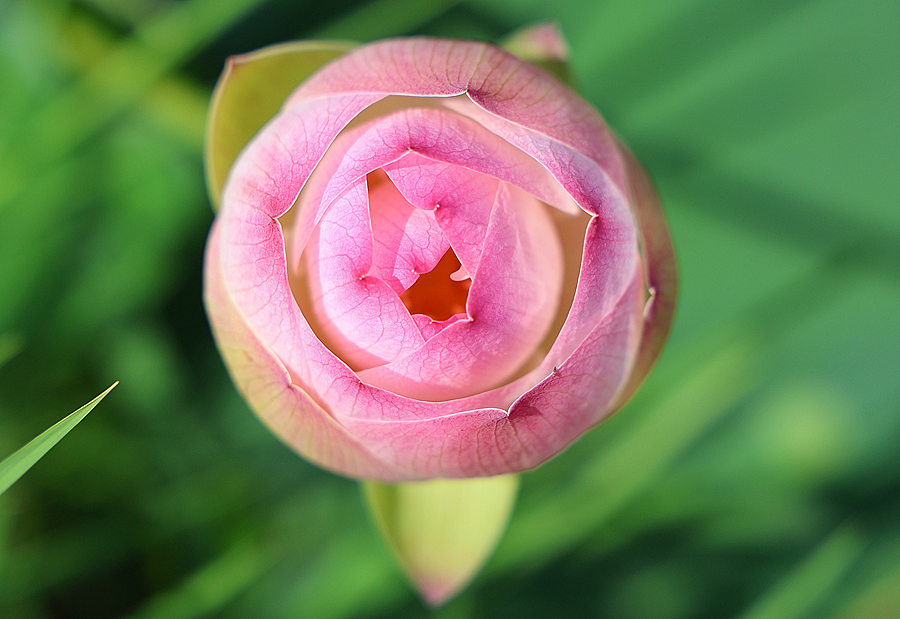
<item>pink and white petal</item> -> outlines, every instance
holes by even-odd
[[[546,459],[548,449],[551,455],[560,451],[586,431],[617,410],[620,393],[625,389],[633,368],[640,342],[642,324],[640,311],[645,297],[641,277],[633,277],[631,284],[614,309],[594,329],[570,357],[547,378],[516,401],[509,410],[510,419],[524,448],[537,454],[533,466]]]
[[[305,102],[283,111],[269,122],[241,153],[230,172],[223,190],[222,207],[257,209],[273,218],[281,217],[293,204],[312,171],[336,136],[358,112],[380,98],[375,95],[349,95]]]
[[[595,327],[603,319],[618,305],[623,294],[627,293],[641,269],[634,228],[630,226],[616,226],[618,222],[607,221],[595,216],[588,225],[584,241],[584,248],[576,293],[566,321],[542,364],[544,373],[562,363]]]
[[[465,397],[497,386],[509,378],[530,358],[552,322],[557,308],[562,279],[562,251],[545,208],[530,195],[500,182],[485,243],[491,250],[483,255],[469,292],[467,303],[468,320],[456,322],[428,340],[422,348],[407,356],[385,365],[359,372],[360,378],[370,384],[410,398],[433,401]]]
[[[422,335],[426,341],[433,337],[452,324],[462,320],[467,320],[468,316],[464,313],[459,313],[452,316],[446,320],[440,321],[435,320],[428,316],[423,314],[413,314],[413,319],[420,330]]]
[[[566,141],[545,135],[541,130],[536,130],[505,119],[466,99],[452,99],[444,103],[447,107],[475,120],[492,132],[501,136],[540,162],[569,193],[576,204],[591,215],[599,215],[608,219],[620,219],[628,213],[627,200],[619,185],[611,180],[607,171],[621,168],[621,162],[616,159],[618,153],[602,150],[595,153],[595,157],[605,157],[600,161],[574,148]]]
[[[369,189],[369,209],[374,240],[374,249],[370,274],[382,280],[398,295],[411,286],[420,274],[429,272],[435,267],[450,246],[436,219],[433,212],[417,208],[405,199],[389,179],[383,177]]]
[[[599,213],[606,217],[622,217],[627,211],[627,183],[615,139],[596,111],[551,75],[493,46],[482,43],[421,38],[409,38],[374,43],[356,49],[326,66],[302,85],[289,99],[287,106],[311,99],[354,93],[452,97],[463,93],[499,120],[492,129],[536,158],[556,174],[566,172],[566,162],[573,159],[578,172],[559,179],[572,196],[586,201],[582,206],[592,213]],[[575,152],[588,160],[579,162]]]
[[[340,195],[352,184],[359,181],[367,174],[377,169],[377,164],[364,173],[348,179],[338,191],[332,182],[332,178],[335,172],[342,164],[347,151],[355,142],[365,126],[346,127],[329,146],[308,178],[292,209],[293,213],[292,224],[287,237],[291,267],[296,269],[299,265],[304,249],[319,221],[331,205],[322,201],[326,188],[331,187],[334,196]]]
[[[306,249],[305,258],[310,297],[325,343],[347,363],[357,369],[381,365],[417,350],[424,342],[420,331],[395,292],[377,277],[367,276],[372,266],[373,246],[372,230],[369,218],[367,184],[364,176],[336,199],[319,223]]]
[[[221,226],[215,221],[207,243],[205,261],[204,300],[218,347],[236,385],[253,410],[275,435],[312,462],[350,476],[367,476],[385,479],[402,479],[405,475],[399,469],[375,456],[319,406],[311,396],[293,382],[290,374],[278,357],[259,337],[247,322],[226,288],[223,272]]]
[[[320,200],[320,213],[352,182],[375,169],[386,165],[413,151],[432,159],[464,167],[515,184],[548,204],[570,204],[571,198],[555,179],[534,159],[471,119],[451,111],[439,108],[407,108],[370,122],[359,132],[353,131],[353,143],[346,149],[337,168],[330,174]]]

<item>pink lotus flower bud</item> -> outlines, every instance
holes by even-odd
[[[660,351],[670,326],[675,292],[674,260],[668,232],[655,194],[639,164],[617,140],[595,110],[550,74],[493,46],[476,42],[412,38],[382,41],[350,49],[310,43],[233,60],[225,76],[236,81],[252,62],[267,66],[273,87],[335,57],[296,87],[277,112],[238,155],[221,190],[221,207],[208,239],[205,269],[205,301],[215,338],[235,383],[255,412],[288,445],[317,465],[346,476],[390,482],[487,476],[524,471],[545,462],[621,406],[642,381]],[[266,91],[229,98],[231,109],[269,105]],[[224,174],[214,152],[210,172],[214,194]],[[267,88],[265,79],[247,79],[234,89]]]

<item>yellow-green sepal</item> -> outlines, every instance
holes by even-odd
[[[431,606],[439,606],[455,595],[470,582],[490,557],[505,530],[514,506],[519,484],[518,475],[503,475],[493,477],[449,480],[445,479],[391,485],[373,482],[363,482],[362,487],[367,506],[389,547],[424,600]]]
[[[217,209],[221,192],[229,170],[238,154],[263,125],[277,113],[287,96],[303,81],[323,65],[347,52],[354,44],[346,42],[324,41],[296,41],[274,45],[246,54],[230,57],[213,91],[205,129],[204,162],[207,187],[212,205]]]

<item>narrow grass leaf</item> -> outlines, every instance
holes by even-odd
[[[88,403],[53,426],[1,462],[0,463],[0,495],[4,492],[26,472],[84,418],[118,383],[117,381],[106,390]]]
[[[12,332],[8,332],[0,334],[0,368],[16,355],[21,350],[22,346],[21,338],[17,333]]]
[[[844,525],[832,534],[790,573],[778,583],[742,616],[741,619],[800,619],[813,616],[811,612],[828,594],[833,588],[851,569],[865,548],[867,540],[849,525]]]

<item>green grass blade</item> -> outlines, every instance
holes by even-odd
[[[739,619],[800,619],[811,616],[810,612],[834,587],[851,569],[865,548],[867,539],[850,525],[844,525],[834,532],[789,574],[777,584],[743,615]]]
[[[0,495],[4,492],[26,472],[70,431],[112,390],[119,383],[116,382],[98,396],[82,407],[51,427],[0,463]]]
[[[0,367],[1,367],[18,353],[22,346],[21,338],[17,333],[11,332],[8,332],[0,334]]]

